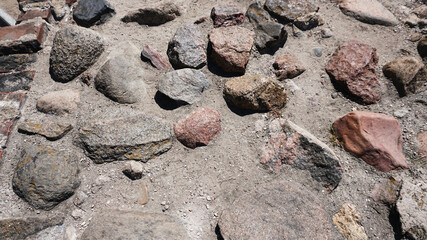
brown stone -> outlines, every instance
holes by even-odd
[[[246,19],[245,14],[236,6],[217,6],[212,9],[211,13],[211,17],[214,23],[214,27],[226,27],[230,26],[237,25],[244,23]]]
[[[162,56],[154,49],[151,46],[147,45],[146,45],[141,52],[142,58],[147,60],[155,67],[160,70],[163,70],[172,69],[172,67],[168,60],[167,60]]]
[[[287,54],[276,57],[275,61],[273,64],[274,72],[279,80],[282,80],[294,78],[298,76],[303,73],[306,69],[305,68],[299,60],[294,56],[289,54]]]
[[[368,238],[365,232],[364,228],[361,223],[361,216],[354,205],[350,203],[344,203],[342,207],[338,213],[333,216],[333,222],[337,227],[340,233],[344,236],[346,240],[367,240]]]
[[[346,151],[350,152],[378,170],[384,172],[388,172],[392,170],[397,170],[408,169],[409,167],[402,152],[402,136],[401,129],[398,122],[395,118],[382,114],[370,112],[358,111],[354,111],[340,118],[333,123],[333,129],[335,134],[342,143]]]
[[[51,92],[39,98],[36,106],[39,111],[50,114],[61,115],[73,113],[77,110],[78,104],[80,101],[80,94],[77,90],[71,89],[66,90]]]
[[[381,98],[380,84],[376,73],[375,68],[378,62],[378,57],[376,53],[376,49],[368,45],[352,40],[353,41],[348,41],[341,45],[335,52],[326,67],[326,70],[331,77],[331,79],[340,90],[348,94],[355,100],[364,104],[372,104],[378,102]]]
[[[48,21],[51,16],[51,9],[49,8],[45,9],[32,9],[24,13],[20,13],[22,14],[18,17],[17,22],[18,23],[35,18],[40,17],[45,20]]]
[[[73,128],[71,124],[65,124],[57,122],[41,122],[34,120],[26,120],[18,125],[18,131],[23,133],[32,134],[37,134],[45,137],[50,140],[57,140],[65,136]]]
[[[426,163],[427,161],[427,131],[426,131],[419,133],[417,137],[418,138],[419,146],[418,151],[424,156]]]

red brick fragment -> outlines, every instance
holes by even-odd
[[[5,148],[8,140],[8,138],[13,129],[13,126],[16,120],[17,119],[8,119],[0,121],[0,147],[1,149]]]
[[[0,28],[0,56],[5,55],[19,53],[31,53],[39,51],[47,33],[47,29],[46,25],[44,21],[38,21],[29,23],[13,26],[9,26]]]
[[[32,19],[39,17],[40,17],[48,22],[51,15],[51,9],[49,8],[47,9],[33,9],[21,14],[18,18],[17,21],[17,23]]]

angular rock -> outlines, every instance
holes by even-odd
[[[333,216],[333,222],[337,227],[339,231],[346,239],[357,240],[367,240],[368,238],[362,225],[361,221],[362,219],[360,214],[354,205],[350,203],[346,203],[342,205],[342,206],[339,212]]]
[[[339,5],[342,12],[346,15],[353,17],[359,21],[371,24],[376,24],[388,26],[391,26],[399,24],[399,22],[394,15],[377,0],[340,0]]]
[[[105,0],[80,0],[74,9],[73,13],[73,17],[77,24],[85,27],[89,27],[95,25],[99,25],[104,23],[108,21],[115,13],[115,9],[110,3]]]
[[[348,41],[338,47],[338,48],[330,59],[326,68],[327,73],[331,76],[331,79],[336,86],[340,90],[348,94],[355,100],[365,104],[372,104],[378,102],[381,98],[380,84],[374,67],[378,64],[378,57],[376,53],[376,49],[368,45],[352,40],[353,41]]]
[[[50,72],[53,79],[60,82],[69,82],[92,66],[97,60],[104,50],[104,44],[100,35],[96,32],[92,30],[74,26],[70,26],[60,29],[56,34],[53,43],[53,45],[50,56]]]
[[[283,21],[292,22],[296,19],[310,13],[318,11],[319,7],[316,6],[314,0],[267,0],[265,3],[265,9],[271,13],[274,16]]]
[[[179,103],[188,104],[192,104],[200,100],[203,92],[207,90],[211,85],[204,74],[200,71],[191,69],[180,69],[165,74],[163,78],[160,79],[157,86],[158,91],[167,96],[171,99]]]
[[[318,13],[310,13],[303,16],[299,17],[298,17],[294,20],[293,24],[301,30],[305,31],[308,30],[312,29],[318,26],[323,25],[323,20]]]
[[[26,120],[18,125],[18,131],[23,133],[32,134],[37,134],[45,137],[50,140],[57,140],[65,136],[73,128],[71,124],[65,124],[57,122],[42,122],[35,120]]]
[[[143,174],[143,167],[141,163],[139,162],[134,161],[130,161],[128,162],[127,162],[125,167],[122,171],[126,176],[132,180],[134,180],[141,179]]]
[[[422,132],[418,133],[417,137],[419,144],[418,150],[424,157],[427,163],[427,131]]]
[[[278,79],[280,80],[291,79],[296,77],[303,73],[306,69],[305,68],[299,60],[294,56],[289,54],[284,54],[286,55],[281,55],[276,57],[275,61],[273,64],[274,72]]]
[[[11,54],[13,55],[0,56],[0,73],[7,72],[16,71],[20,71],[24,70],[33,63],[37,61],[37,55],[35,54]]]
[[[38,111],[49,114],[62,115],[69,114],[73,113],[77,111],[78,105],[80,102],[80,94],[78,90],[72,89],[63,90],[59,91],[51,92],[39,98],[36,105]]]
[[[218,6],[213,8],[211,12],[211,17],[213,21],[214,25],[214,27],[226,27],[241,24],[245,22],[246,18],[244,14],[237,6],[233,5],[229,6]]]
[[[172,67],[168,60],[167,60],[154,49],[151,46],[147,45],[146,45],[143,49],[141,53],[141,57],[143,60],[147,60],[155,67],[160,70],[168,70],[172,68]]]
[[[243,74],[249,59],[251,51],[254,41],[255,34],[251,31],[245,28],[238,26],[233,26],[225,28],[217,28],[213,29],[209,35],[209,43],[211,47],[211,53],[210,57],[213,62],[224,71],[230,73],[236,73]]]
[[[170,62],[175,69],[184,68],[199,68],[203,67],[206,63],[206,51],[205,53],[206,44],[203,36],[201,32],[199,27],[193,24],[185,25],[179,28],[172,39],[169,43],[167,53]]]
[[[320,182],[330,191],[334,190],[338,185],[342,178],[342,169],[338,158],[330,148],[311,134],[290,121],[282,119],[276,119],[269,124],[268,131],[268,136],[264,145],[261,163],[272,172],[279,172],[284,164],[290,165],[295,168],[309,171],[311,175],[316,181]]]
[[[286,94],[283,87],[279,85],[277,81],[266,76],[260,75],[249,76],[249,75],[231,79],[225,83],[224,91],[223,91],[225,100],[230,103],[239,108],[248,110],[261,111],[278,110],[284,107],[286,103]]]
[[[219,113],[215,110],[209,108],[203,107],[205,108],[198,108],[185,118],[181,120],[174,125],[174,130],[176,138],[184,145],[190,148],[195,148],[199,146],[205,146],[218,135],[221,130],[221,117]]]
[[[222,212],[218,224],[223,239],[332,239],[331,232],[332,227],[328,215],[323,206],[323,203],[311,192],[296,182],[284,181],[279,182],[274,182],[260,187],[240,197],[227,209]]]
[[[141,25],[155,26],[160,25],[173,20],[177,17],[181,15],[181,12],[178,6],[172,2],[169,2],[154,8],[148,8],[138,9],[137,11],[131,12],[121,19],[122,21],[127,23],[130,22],[136,22]]]
[[[15,170],[12,182],[13,189],[15,193],[26,201],[32,206],[38,209],[49,210],[53,208],[61,202],[67,199],[73,195],[75,190],[79,187],[80,181],[78,177],[79,173],[78,160],[76,156],[69,152],[63,151],[58,151],[46,146],[33,146],[27,147],[22,150],[18,164]]]
[[[124,160],[132,160],[145,162],[159,155],[168,151],[172,146],[172,137],[170,127],[155,119],[145,115],[142,114],[129,117],[106,120],[96,120],[88,123],[81,128],[78,134],[80,146],[86,151],[87,156],[91,158],[96,163],[100,163]]]
[[[427,57],[427,38],[426,36],[422,38],[418,43],[417,48],[418,52],[423,59]]]
[[[64,216],[55,216],[50,218],[40,217],[34,217],[16,218],[4,219],[0,220],[0,235],[3,239],[14,240],[25,239],[30,236],[50,227],[58,225],[62,225],[64,221]]]
[[[49,8],[45,9],[33,9],[21,14],[18,18],[17,21],[17,23],[32,19],[39,17],[40,17],[46,21],[50,21],[49,20],[52,15],[51,14],[51,9]]]
[[[24,71],[22,72],[11,73],[5,74],[0,74],[0,92],[8,93],[9,92],[14,92],[20,90],[29,90],[30,88],[30,84],[33,80],[35,73],[35,71]]]
[[[333,131],[339,141],[341,141],[346,151],[350,152],[378,170],[384,172],[395,170],[409,169],[405,157],[402,152],[402,142],[403,142],[401,129],[397,120],[392,117],[382,114],[370,112],[358,111],[354,111],[340,118],[333,123]]]
[[[427,69],[424,64],[420,59],[413,57],[403,57],[395,60],[385,65],[383,68],[384,75],[392,80],[394,85],[398,91],[400,96],[404,96],[418,92],[424,85],[427,81]]]
[[[395,204],[398,198],[400,189],[402,185],[402,181],[397,180],[392,177],[387,178],[389,179],[385,179],[376,184],[370,195],[370,196],[373,200],[377,202],[381,202],[391,207]]]

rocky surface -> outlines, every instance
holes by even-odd
[[[284,54],[286,55],[281,55],[276,57],[275,61],[273,64],[274,72],[278,80],[292,79],[302,74],[306,69],[298,59],[294,56],[289,54]]]
[[[273,15],[283,21],[291,22],[295,20],[299,17],[301,17],[307,14],[318,11],[318,6],[315,5],[315,1],[311,0],[267,0],[265,3],[265,8]]]
[[[360,214],[354,205],[350,203],[346,203],[342,205],[342,206],[339,212],[333,216],[333,221],[345,239],[358,240],[367,240],[368,238],[362,225],[362,218]]]
[[[56,122],[39,122],[36,120],[26,120],[22,122],[17,126],[18,131],[23,133],[30,134],[37,134],[45,137],[49,140],[57,140],[63,137],[70,131],[74,128],[71,124],[67,124]]]
[[[73,14],[73,18],[76,22],[78,24],[85,27],[90,27],[90,26],[102,24],[109,20],[115,13],[115,9],[110,3],[105,0],[80,0],[74,9]]]
[[[211,17],[213,21],[214,25],[214,27],[225,27],[242,24],[246,19],[245,14],[236,6],[217,6],[212,9],[211,13]]]
[[[424,157],[427,163],[427,131],[426,131],[418,134],[417,137],[419,144],[418,151],[423,154]]]
[[[64,216],[57,216],[48,218],[42,217],[37,217],[33,217],[13,218],[0,220],[0,236],[2,236],[2,239],[8,239],[15,240],[24,239],[41,231],[52,226],[58,225],[62,225],[64,221]]]
[[[12,54],[33,53],[37,52],[42,49],[43,44],[48,34],[48,29],[45,22],[41,20],[38,21],[14,26],[0,27],[0,56],[5,55]]]
[[[39,98],[36,106],[38,111],[49,114],[61,115],[70,114],[76,112],[78,108],[78,104],[80,103],[80,94],[77,90],[73,89],[66,89],[66,90],[51,92]]]
[[[386,204],[390,206],[394,206],[399,196],[399,192],[401,188],[402,184],[402,182],[392,177],[387,178],[389,179],[384,179],[380,182],[376,184],[375,185],[370,195],[370,196],[374,201],[379,202]]]
[[[372,24],[377,24],[384,25],[388,26],[397,25],[399,22],[394,15],[377,0],[342,0],[339,4],[340,9],[342,10],[344,14],[348,15],[357,19],[360,21]]]
[[[34,78],[35,72],[33,71],[24,71],[15,73],[0,74],[0,92],[4,92],[4,93],[17,91],[20,90],[28,90],[30,89],[30,85]]]
[[[155,26],[160,25],[173,20],[177,17],[181,15],[181,12],[179,8],[174,2],[169,2],[153,8],[146,8],[138,9],[137,11],[133,11],[129,13],[121,19],[124,22],[136,22],[141,25]]]
[[[20,71],[25,70],[28,66],[37,61],[37,57],[36,54],[12,54],[10,55],[0,56],[0,73],[7,72],[16,71]]]

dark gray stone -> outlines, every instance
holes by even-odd
[[[315,4],[315,0],[267,0],[265,3],[265,7],[267,11],[275,17],[283,21],[288,22],[292,22],[298,18],[313,12],[317,12],[319,8]]]
[[[0,92],[4,92],[4,93],[17,91],[20,90],[29,90],[30,88],[30,84],[33,80],[35,73],[34,71],[24,71],[22,72],[11,73],[5,74],[0,74]]]
[[[136,22],[141,25],[157,26],[173,20],[178,16],[182,15],[179,8],[175,3],[170,2],[154,8],[148,8],[140,9],[136,11],[128,13],[126,16],[121,19],[124,22]]]
[[[37,233],[41,231],[50,227],[63,224],[64,220],[64,216],[55,216],[47,218],[43,217],[32,217],[16,218],[6,219],[0,220],[0,235],[1,239],[6,240],[20,240],[25,239],[29,236]]]
[[[37,55],[35,54],[14,54],[10,55],[0,56],[0,73],[4,72],[19,71],[25,70],[28,66],[37,61]]]
[[[85,27],[89,27],[95,25],[99,25],[104,23],[110,19],[115,13],[115,9],[110,3],[105,0],[80,0],[75,8],[74,7],[73,17],[77,24]]]

